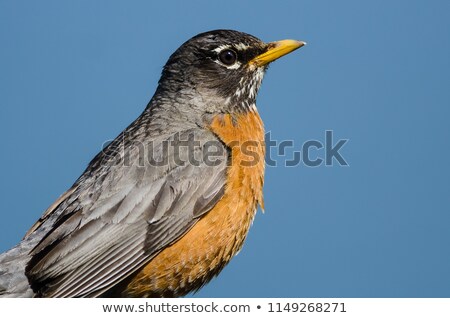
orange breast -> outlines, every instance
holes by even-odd
[[[264,129],[259,115],[256,111],[237,115],[221,115],[214,118],[209,128],[232,150],[232,161],[227,173],[227,184],[223,198],[180,239],[172,245],[167,247],[163,250],[129,282],[121,295],[132,297],[175,297],[182,296],[201,287],[219,272],[241,248],[253,219],[258,204],[263,208],[263,197],[262,192],[264,172],[264,157],[265,153],[264,138]]]

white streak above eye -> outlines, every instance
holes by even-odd
[[[237,47],[235,48],[242,51],[243,51],[248,49],[249,47],[249,46],[243,43],[239,43],[233,46]]]
[[[233,45],[225,44],[224,44],[218,47],[213,50],[214,52],[218,53],[224,50],[225,49],[234,49],[239,51],[243,51],[247,50],[250,46],[243,43],[238,43]]]
[[[213,50],[214,52],[218,53],[224,50],[224,49],[228,49],[232,47],[231,46],[227,44],[223,44],[225,45],[222,45]]]

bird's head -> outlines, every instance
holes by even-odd
[[[159,84],[159,90],[185,96],[192,96],[187,89],[200,93],[203,99],[210,105],[219,105],[224,108],[231,108],[235,111],[244,110],[254,107],[256,96],[265,72],[270,62],[303,46],[304,42],[292,40],[285,40],[276,42],[266,43],[251,35],[233,30],[216,30],[199,34],[183,44],[173,53],[164,67]],[[230,109],[215,109],[215,111],[226,111]]]

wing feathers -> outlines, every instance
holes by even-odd
[[[26,273],[37,296],[54,297],[90,297],[100,295],[140,268],[166,246],[172,244],[191,228],[203,214],[208,212],[222,196],[225,187],[228,152],[224,147],[222,160],[211,167],[202,162],[197,165],[189,164],[159,168],[155,167],[128,167],[116,166],[112,176],[104,177],[104,170],[93,172],[89,166],[85,175],[80,178],[83,182],[72,195],[77,197],[67,196],[66,200],[71,202],[71,208],[66,210],[57,210],[68,205],[64,200],[58,203],[56,210],[46,216],[49,221],[53,212],[57,215],[57,220],[43,239],[32,252],[32,257],[26,269]],[[208,141],[215,137],[209,132],[196,129],[196,140]],[[173,159],[174,153],[170,152],[159,156]],[[187,150],[183,150],[181,158],[188,156]],[[198,145],[196,152],[201,154],[202,148]]]

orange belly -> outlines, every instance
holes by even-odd
[[[264,129],[260,118],[256,111],[238,115],[222,115],[215,117],[209,128],[231,149],[231,164],[227,172],[227,185],[222,199],[205,215],[181,238],[173,244],[165,248],[157,255],[138,273],[133,277],[123,291],[121,296],[136,297],[177,297],[182,296],[201,287],[221,271],[242,246],[256,211],[258,204],[263,207],[262,189],[263,185],[265,148],[264,143]]]

